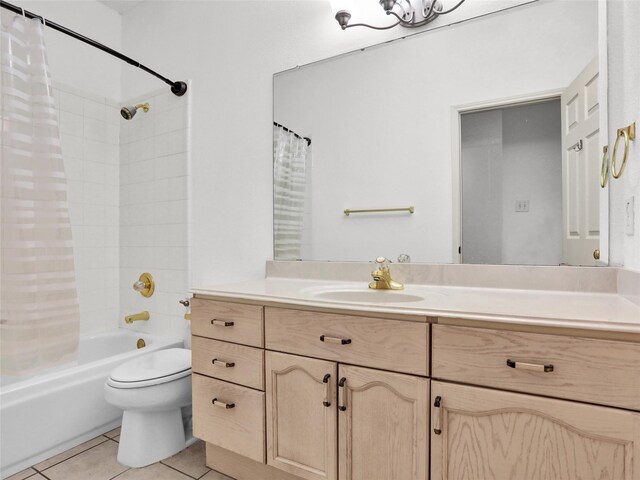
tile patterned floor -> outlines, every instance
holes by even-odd
[[[205,446],[203,442],[199,441],[181,452],[169,458],[143,468],[135,469],[122,466],[116,460],[120,428],[113,430],[33,466],[6,479],[7,480],[134,480],[234,480],[229,477],[208,468],[205,464]]]

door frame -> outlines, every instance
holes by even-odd
[[[462,159],[461,130],[461,118],[463,114],[493,110],[506,107],[540,103],[552,100],[560,100],[564,87],[556,89],[483,101],[453,106],[451,107],[452,171],[452,211],[453,215],[452,222],[452,263],[462,263],[462,254],[459,249],[462,245],[462,192],[461,163]]]

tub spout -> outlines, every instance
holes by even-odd
[[[150,315],[148,311],[143,311],[143,312],[136,314],[129,315],[125,316],[125,323],[127,324],[131,324],[135,321],[144,320],[144,321],[148,321],[150,317]]]

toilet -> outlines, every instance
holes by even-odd
[[[104,387],[105,400],[124,411],[117,458],[118,462],[126,466],[136,468],[148,465],[173,455],[195,441],[191,429],[191,351],[183,348],[173,348],[153,352],[128,361],[114,369],[107,380]]]

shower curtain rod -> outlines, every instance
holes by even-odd
[[[134,66],[139,68],[163,81],[171,86],[171,92],[178,96],[182,96],[187,90],[187,86],[185,82],[181,81],[172,81],[129,57],[98,42],[47,19],[3,0],[0,0],[0,7],[7,9],[17,14],[19,14],[31,19],[37,18],[46,26],[65,34],[69,36],[101,50]]]
[[[282,128],[285,131],[293,134],[295,138],[306,140],[306,141],[309,147],[311,144],[311,139],[307,137],[303,137],[298,134],[295,132],[280,124],[276,122],[272,122],[274,126]]]

